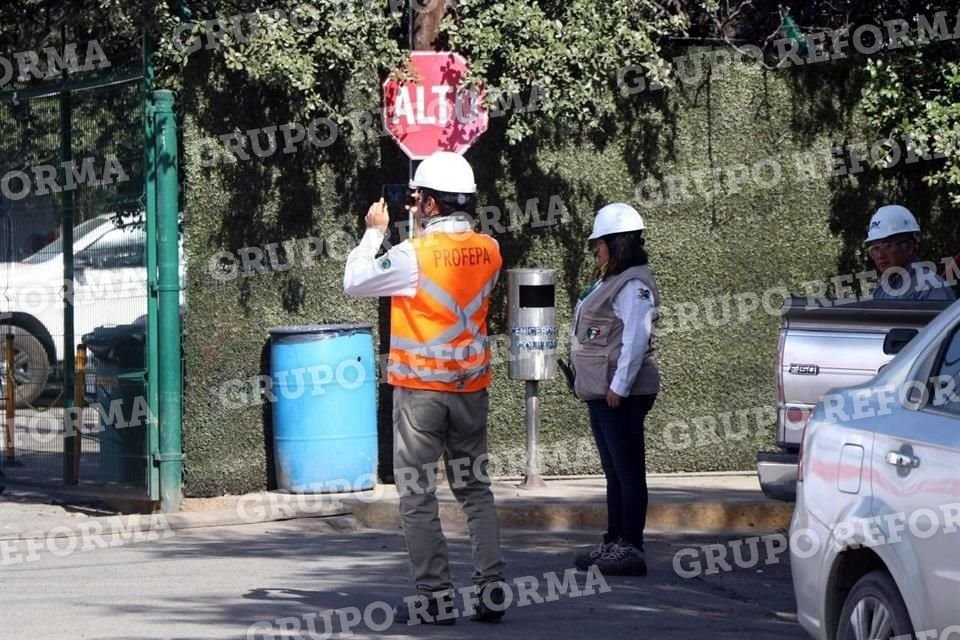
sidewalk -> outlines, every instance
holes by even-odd
[[[732,473],[652,474],[648,477],[650,500],[647,517],[647,529],[651,531],[720,532],[728,533],[767,532],[788,528],[794,505],[771,500],[762,495],[755,472]],[[519,481],[494,483],[501,528],[508,529],[575,531],[602,530],[606,527],[605,482],[602,477],[583,477],[548,481],[544,489],[520,489]],[[366,527],[380,529],[399,527],[398,500],[392,486],[376,502],[348,499],[354,516]],[[465,530],[466,520],[448,487],[444,486],[437,493],[440,504],[440,514],[445,528]]]
[[[398,502],[394,485],[379,485],[375,490],[350,494],[300,495],[265,493],[185,500],[181,512],[157,518],[145,515],[120,516],[91,507],[50,504],[41,495],[18,492],[10,487],[0,498],[0,541],[66,535],[94,524],[104,533],[129,531],[134,526],[146,531],[159,525],[172,530],[237,525],[311,517],[336,517],[338,530],[399,528]],[[728,533],[769,532],[788,527],[794,504],[768,500],[761,492],[754,472],[649,475],[650,496],[646,529],[652,532]],[[547,479],[547,488],[528,490],[518,488],[519,481],[498,481],[494,485],[501,526],[504,530],[526,530],[592,532],[605,528],[605,483],[602,477]],[[465,517],[447,486],[437,489],[444,529],[466,530]]]

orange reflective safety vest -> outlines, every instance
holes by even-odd
[[[419,269],[419,285],[414,297],[391,297],[391,336],[388,375],[388,384],[413,389],[466,393],[486,389],[492,376],[486,321],[491,293],[497,281],[502,261],[498,244],[492,237],[471,231],[450,233],[435,232],[410,240],[415,250]]]

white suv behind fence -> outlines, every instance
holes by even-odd
[[[11,326],[15,337],[15,373],[18,406],[24,406],[33,402],[43,391],[54,368],[64,359],[64,329],[63,302],[65,290],[63,272],[63,249],[61,240],[56,240],[21,262],[0,263],[0,321],[4,334]],[[75,270],[73,291],[75,343],[98,326],[128,324],[143,318],[147,312],[147,271],[145,265],[145,231],[141,221],[117,225],[113,214],[105,214],[84,222],[74,229]],[[181,259],[181,286],[183,282],[183,268]]]

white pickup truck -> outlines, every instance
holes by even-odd
[[[777,443],[781,450],[777,452],[760,452],[757,456],[757,468],[762,491],[770,498],[794,502],[796,494],[798,456],[804,428],[811,412],[822,396],[833,390],[865,383],[875,376],[919,331],[952,304],[948,302],[893,300],[869,300],[792,297],[785,300],[779,342],[776,373],[777,397]]]
[[[69,287],[64,286],[62,241],[56,240],[22,261],[0,263],[0,323],[3,334],[10,330],[14,333],[16,398],[19,407],[33,402],[44,390],[52,373],[63,359],[64,341],[64,296]],[[78,343],[83,335],[102,325],[132,323],[147,314],[147,272],[145,264],[145,231],[141,223],[118,225],[113,214],[105,214],[81,223],[74,230],[74,282],[72,296],[74,307],[74,340]]]

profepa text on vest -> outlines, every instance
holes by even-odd
[[[440,267],[442,262],[444,267],[473,265],[484,264],[490,264],[491,260],[489,252],[486,248],[468,247],[470,248],[433,250],[434,263],[434,267]]]

